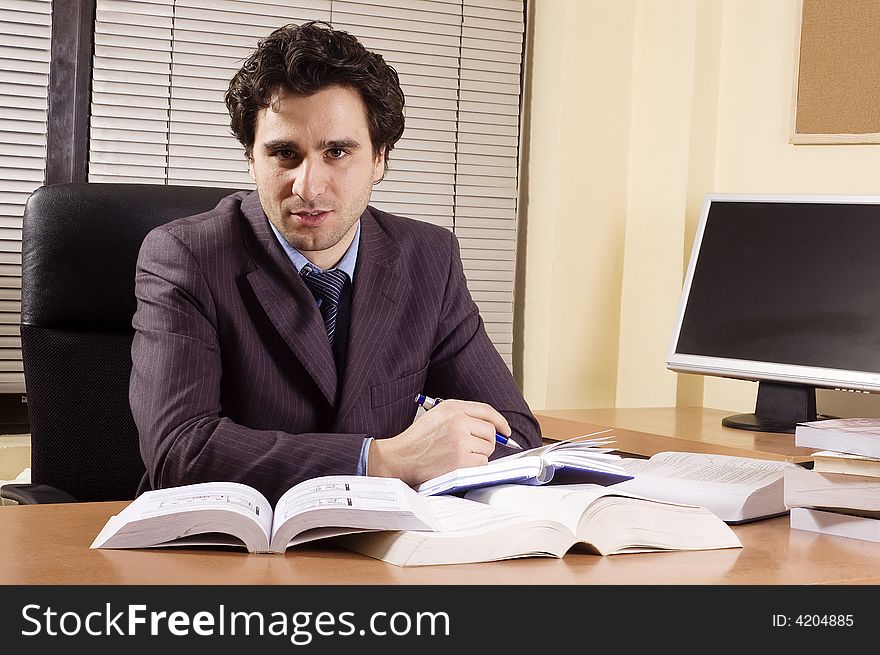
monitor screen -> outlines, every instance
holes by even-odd
[[[709,194],[704,202],[667,360],[670,370],[760,381],[756,414],[725,418],[726,426],[791,433],[796,422],[815,419],[815,387],[821,387],[880,392],[880,196],[788,196]]]

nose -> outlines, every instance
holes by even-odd
[[[324,173],[322,169],[322,164],[306,157],[302,162],[294,171],[295,177],[293,181],[292,192],[306,202],[311,202],[318,198],[324,191]]]

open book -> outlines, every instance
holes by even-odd
[[[616,485],[614,489],[661,500],[704,506],[726,522],[736,523],[783,514],[787,512],[783,496],[783,471],[796,465],[787,462],[721,455],[683,452],[660,452],[646,459],[625,458],[620,465],[634,478]]]
[[[282,553],[290,546],[312,540],[360,530],[431,530],[435,528],[433,516],[423,499],[399,479],[358,476],[326,476],[305,481],[292,487],[278,501],[274,509],[261,493],[249,486],[231,482],[208,482],[146,492],[109,520],[93,542],[90,548],[140,548],[161,546],[210,545],[244,546],[250,552]]]
[[[438,528],[435,532],[402,531],[344,535],[333,540],[348,549],[401,566],[467,563],[533,556],[561,557],[574,546],[581,544],[590,552],[602,555],[667,550],[694,550],[742,547],[740,542],[728,525],[704,508],[650,500],[614,491],[614,487],[591,485],[530,486],[515,484],[505,484],[472,490],[463,497],[444,495],[425,498],[434,513]]]
[[[612,453],[613,448],[607,447],[614,441],[609,438],[591,438],[608,430],[597,433],[589,434],[527,450],[494,460],[483,466],[468,467],[454,470],[426,481],[416,488],[419,493],[425,495],[451,494],[477,488],[505,483],[514,483],[530,485],[541,485],[549,483],[590,483],[606,485],[630,479],[630,475],[620,467],[621,456]]]

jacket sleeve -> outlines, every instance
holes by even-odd
[[[256,430],[240,424],[223,415],[221,400],[222,361],[217,330],[217,312],[211,289],[188,247],[164,227],[150,232],[142,246],[137,265],[135,287],[137,308],[133,321],[134,333],[129,399],[152,489],[215,480],[236,481],[255,487],[274,503],[280,495],[296,483],[320,475],[355,474],[365,434],[288,433],[280,430]]]
[[[435,342],[425,387],[427,394],[438,397],[484,402],[492,406],[506,418],[511,427],[514,440],[525,449],[542,445],[540,426],[527,405],[510,371],[487,334],[477,306],[473,300],[468,289],[456,237],[450,233],[449,258],[449,269]],[[490,459],[511,454],[515,449],[498,444]]]

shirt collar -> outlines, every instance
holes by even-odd
[[[353,240],[346,252],[337,264],[333,268],[341,270],[347,274],[353,283],[355,268],[359,247],[359,241],[361,229],[361,224],[359,219]],[[285,239],[277,229],[273,223],[269,220],[269,224],[275,236],[295,267],[298,273],[301,273],[303,267],[307,264],[320,271],[316,265],[310,263],[308,259]]]

